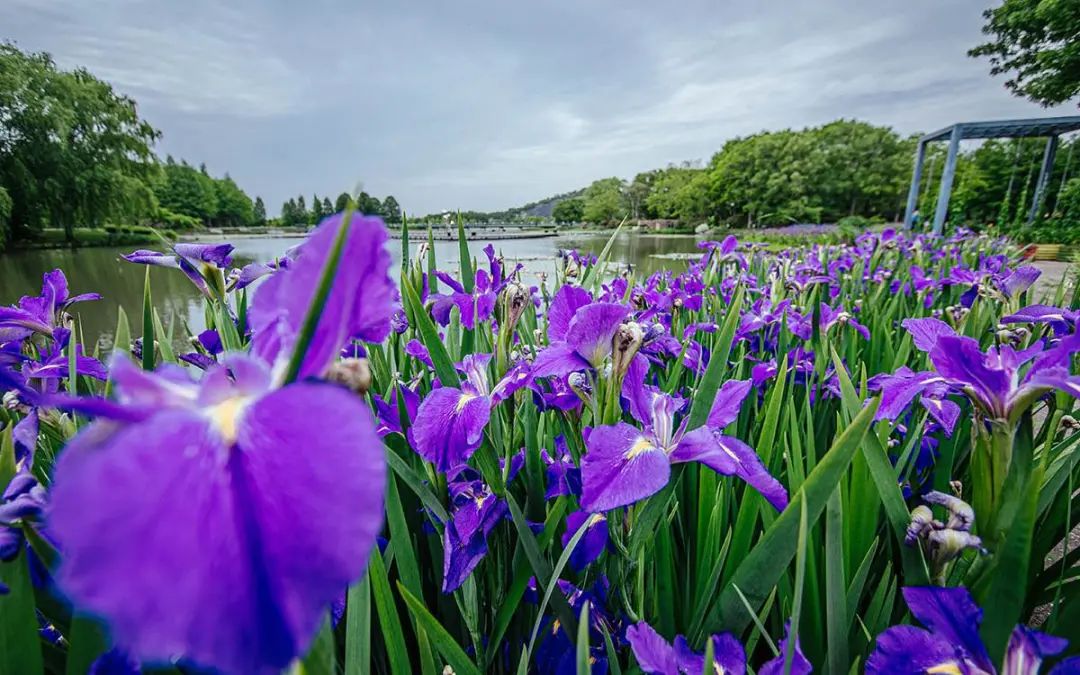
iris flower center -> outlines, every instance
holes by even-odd
[[[472,400],[476,398],[476,394],[464,393],[463,392],[457,403],[455,411],[457,413],[461,413],[465,406]]]
[[[654,450],[655,448],[652,442],[644,436],[638,438],[635,442],[625,454],[625,460],[632,460],[645,453]]]
[[[962,673],[958,666],[954,661],[949,663],[939,664],[928,669],[927,673],[931,675],[962,675]]]
[[[231,397],[209,408],[207,413],[213,425],[229,445],[236,441],[238,433],[238,421],[252,400],[248,397]]]

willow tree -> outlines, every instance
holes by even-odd
[[[0,44],[0,186],[11,196],[10,237],[19,238],[45,226],[64,227],[68,241],[73,241],[75,225],[94,227],[111,220],[128,221],[151,215],[155,199],[148,184],[158,170],[151,148],[160,132],[139,117],[134,100],[115,92],[110,85],[82,69],[61,71],[47,53],[24,53],[11,44]]]

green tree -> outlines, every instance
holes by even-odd
[[[378,199],[365,192],[361,192],[356,199],[356,210],[363,214],[376,216],[382,215],[382,204]]]
[[[677,219],[686,223],[703,220],[707,213],[707,176],[705,170],[683,167],[671,167],[656,173],[651,182],[651,188],[646,200],[646,210],[652,218]]]
[[[13,203],[8,193],[5,188],[0,187],[0,253],[6,248],[8,225],[8,221],[12,211]]]
[[[1080,177],[1076,177],[1067,181],[1060,191],[1057,209],[1066,221],[1080,223]]]
[[[154,191],[161,206],[173,212],[201,220],[205,223],[209,223],[217,216],[218,202],[215,182],[184,162],[177,164],[169,159],[163,169],[161,179],[155,182]]]
[[[1080,95],[1080,3],[1075,0],[1006,0],[998,7],[986,10],[983,15],[986,21],[982,30],[991,40],[970,50],[969,55],[974,57],[989,56],[992,75],[1005,74],[1008,78],[1005,84],[1014,94],[1028,98],[1045,106],[1060,104]]]
[[[309,224],[312,222],[303,195],[299,195],[295,203],[295,215],[297,222],[296,224]]]
[[[322,202],[316,193],[314,194],[312,199],[311,216],[312,221],[316,223],[320,222],[324,216]]]
[[[267,216],[265,205],[261,197],[257,196],[254,203],[253,210],[253,220],[255,224],[260,225],[266,224]]]
[[[151,148],[160,133],[138,116],[134,101],[113,91],[112,86],[82,69],[61,72],[47,53],[24,53],[11,44],[0,44],[0,183],[11,200],[9,237],[27,236],[45,225],[64,227],[68,241],[73,241],[75,224],[94,227],[113,220],[136,220],[150,216],[156,207],[149,184],[158,170]]]
[[[289,227],[296,226],[302,223],[298,214],[295,199],[290,198],[282,207],[280,219],[283,225]]]
[[[585,200],[579,196],[574,198],[564,199],[560,201],[553,207],[552,216],[557,223],[575,223],[582,222],[584,218]]]
[[[400,222],[402,217],[400,206],[395,198],[391,195],[382,200],[381,211],[387,222],[396,223]]]
[[[347,192],[342,192],[337,198],[334,205],[334,210],[339,213],[344,211],[347,207],[351,197]]]
[[[324,197],[322,201],[322,209],[324,216],[328,216],[336,213],[328,197]]]
[[[254,208],[250,198],[226,173],[224,178],[215,181],[217,210],[217,221],[219,225],[230,227],[241,227],[251,225],[255,220]]]
[[[598,224],[610,224],[626,216],[627,212],[623,197],[624,183],[621,179],[613,177],[595,181],[585,190],[583,220],[587,222]]]

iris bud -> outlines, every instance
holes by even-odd
[[[931,491],[923,497],[926,502],[943,506],[949,511],[950,516],[946,528],[969,531],[974,522],[974,509],[960,498],[935,491]]]
[[[614,335],[612,346],[612,360],[613,372],[618,378],[622,378],[628,370],[630,364],[640,347],[644,338],[644,332],[639,323],[632,321],[622,323]]]
[[[331,366],[326,376],[327,381],[341,385],[359,394],[364,394],[370,389],[372,378],[369,365],[367,359],[361,358],[347,358],[336,362]]]
[[[592,386],[587,376],[580,372],[570,373],[567,379],[568,385],[582,401],[590,401],[592,394]]]
[[[968,548],[972,548],[982,551],[982,543],[980,538],[966,531],[947,529],[932,530],[927,538],[930,545],[931,555],[935,563],[939,565],[952,561]]]
[[[505,325],[511,328],[516,325],[529,301],[529,295],[526,289],[521,285],[517,283],[509,283],[502,292],[502,297],[503,311],[505,319]]]
[[[920,505],[911,511],[911,521],[906,531],[905,540],[905,544],[912,545],[921,536],[932,527],[933,519],[933,514],[931,509],[925,505]]]

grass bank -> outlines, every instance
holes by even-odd
[[[11,250],[49,249],[73,247],[78,248],[147,245],[155,245],[161,242],[162,237],[171,240],[177,239],[177,234],[169,230],[159,230],[145,226],[107,226],[103,228],[74,228],[74,242],[68,241],[64,230],[59,228],[47,228],[35,234],[33,238],[17,240],[11,244]]]

